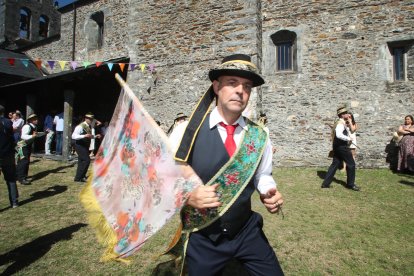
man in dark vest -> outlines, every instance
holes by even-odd
[[[38,118],[36,114],[30,114],[27,119],[27,124],[24,125],[21,131],[21,135],[20,140],[17,145],[17,149],[19,158],[17,164],[17,178],[20,183],[24,185],[31,185],[30,181],[27,179],[28,175],[31,154],[32,150],[32,146],[34,141],[37,136],[36,128],[38,123]]]
[[[182,213],[184,240],[184,260],[190,276],[218,275],[232,258],[238,259],[251,275],[284,275],[273,249],[262,232],[263,220],[261,215],[251,210],[251,196],[255,190],[259,191],[262,202],[270,213],[277,213],[283,203],[282,195],[277,191],[275,182],[272,176],[272,148],[268,135],[262,127],[243,117],[242,113],[246,107],[253,87],[261,85],[265,82],[248,55],[236,54],[224,58],[222,64],[208,72],[212,85],[200,101],[190,120],[178,126],[170,136],[181,138],[175,141],[170,138],[173,148],[177,148],[175,158],[179,161],[188,162],[205,184],[192,192]],[[210,104],[216,97],[216,107],[207,115]],[[173,133],[179,131],[183,134]]]
[[[339,166],[345,161],[346,166],[347,178],[347,188],[351,189],[355,191],[359,191],[360,189],[355,183],[355,175],[356,165],[349,146],[353,142],[349,135],[349,130],[346,126],[347,122],[351,122],[351,117],[346,108],[347,107],[341,107],[337,109],[337,114],[339,118],[335,124],[333,128],[333,134],[332,132],[333,142],[332,146],[333,150],[333,160],[330,166],[323,182],[321,188],[329,188],[335,174]]]
[[[1,171],[0,171],[3,175],[8,189],[9,197],[10,204],[12,208],[18,207],[18,192],[16,184],[16,170],[14,154],[15,150],[15,140],[14,140],[12,123],[10,119],[4,118],[4,107],[0,105],[0,165]]]
[[[76,174],[74,180],[76,182],[87,182],[86,176],[90,163],[89,149],[91,140],[92,136],[93,138],[91,127],[92,122],[94,119],[94,115],[91,113],[87,113],[84,117],[84,121],[75,127],[72,136],[73,141],[74,139],[74,144],[75,150],[78,156],[78,164]],[[94,137],[96,138],[100,138],[99,134]]]

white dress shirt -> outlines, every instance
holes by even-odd
[[[72,134],[71,138],[75,140],[79,140],[85,138],[86,134],[82,134],[83,130],[82,126],[81,125],[80,123],[78,126],[76,126]]]
[[[266,194],[267,191],[272,188],[276,188],[276,183],[272,176],[272,148],[271,143],[269,138],[267,138],[265,149],[260,163],[254,177],[254,184],[258,191],[262,194]],[[218,111],[216,106],[210,114],[210,120],[209,125],[210,129],[217,126],[219,133],[224,145],[227,135],[227,133],[225,128],[218,123],[223,122],[228,124],[221,116]],[[176,127],[173,131],[169,137],[171,147],[174,153],[178,148],[185,130],[189,122],[183,122]],[[241,115],[234,124],[238,124],[234,134],[234,138],[237,148],[241,142],[241,138],[244,132],[249,130],[243,117]]]
[[[339,119],[339,121],[335,129],[336,137],[341,140],[346,141],[351,141],[351,139],[350,137],[343,134],[344,131],[346,127],[345,126],[345,121],[343,119]],[[347,130],[349,134],[349,129],[347,129]]]
[[[29,134],[31,130],[31,127],[35,129],[36,127],[36,126],[30,123],[30,127],[29,124],[24,125],[21,131],[21,139],[26,141],[27,142],[35,138],[35,137],[32,136],[32,134]]]

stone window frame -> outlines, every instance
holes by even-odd
[[[88,40],[88,47],[87,45],[88,50],[98,50],[102,48],[104,44],[105,22],[105,13],[101,10],[102,11],[98,11],[91,13],[88,20],[86,29]]]
[[[19,38],[30,40],[31,34],[31,26],[32,14],[31,10],[27,7],[23,6],[24,7],[20,7],[19,12],[19,30],[18,35],[19,33]],[[23,30],[22,27],[22,12],[25,12],[27,17],[26,22],[26,30]],[[23,33],[24,32],[27,34],[23,35]]]
[[[293,27],[286,28],[282,27],[275,30],[267,31],[263,33],[263,50],[262,69],[262,73],[268,76],[282,74],[293,74],[300,73],[301,69],[302,59],[302,33],[304,32],[303,28],[299,26],[300,27]],[[289,36],[283,36],[290,33],[295,35],[295,39],[292,41],[292,70],[277,70],[277,46],[275,42],[285,42]],[[279,39],[276,35],[281,34]]]
[[[288,30],[281,30],[269,36],[275,46],[276,68],[276,72],[287,71],[297,71],[296,60],[296,40],[297,36],[296,33]]]
[[[391,73],[392,78],[391,78],[393,82],[404,82],[410,79],[414,78],[413,72],[409,71],[409,67],[408,65],[409,61],[414,64],[414,60],[408,58],[408,53],[411,52],[411,55],[414,56],[414,39],[409,39],[407,40],[402,40],[387,42],[389,53],[391,57]],[[402,77],[399,77],[396,75],[398,70],[395,68],[400,64],[397,63],[401,61],[403,65],[400,65],[402,73]],[[402,50],[402,55],[400,60],[396,60],[397,55],[396,52],[401,53]]]
[[[47,38],[49,35],[49,29],[50,21],[49,17],[43,14],[39,16],[39,37],[42,38]],[[44,21],[45,27],[42,27],[42,23],[43,23],[42,19],[44,19]],[[44,28],[45,30],[45,35],[42,35],[42,32]]]

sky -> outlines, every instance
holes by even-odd
[[[59,3],[59,7],[62,7],[67,5],[76,1],[77,0],[57,0]]]

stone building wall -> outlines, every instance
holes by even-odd
[[[392,133],[402,121],[405,115],[413,112],[414,95],[413,90],[413,49],[407,53],[407,81],[394,82],[392,74],[392,58],[388,43],[395,41],[409,41],[414,39],[413,5],[408,1],[351,1],[347,0],[329,1],[316,1],[204,0],[148,1],[128,0],[116,1],[102,0],[91,1],[77,8],[76,42],[75,59],[97,61],[126,56],[130,57],[132,63],[156,64],[156,73],[128,72],[128,82],[154,118],[161,121],[163,128],[167,129],[178,112],[190,113],[194,105],[210,85],[207,74],[209,68],[219,63],[223,56],[233,53],[250,54],[261,69],[267,82],[257,93],[257,109],[267,113],[272,141],[278,150],[274,158],[277,166],[327,166],[331,160],[326,157],[330,144],[330,126],[335,118],[337,105],[345,102],[355,114],[360,127],[358,165],[370,167],[386,166],[386,148]],[[270,36],[279,30],[289,30],[296,33],[296,72],[275,72],[274,45]],[[32,50],[30,55],[47,59],[62,59],[71,60],[73,11],[69,10],[62,14],[62,35],[60,41]],[[103,48],[97,50],[88,48],[89,34],[88,20],[93,12],[102,11],[105,15],[105,36]]]
[[[336,109],[339,104],[346,103],[356,117],[359,127],[358,143],[361,148],[358,152],[358,166],[386,166],[386,148],[392,133],[403,121],[404,115],[414,113],[414,87],[412,71],[414,64],[413,55],[408,54],[408,81],[393,82],[391,56],[387,42],[414,39],[413,5],[406,1],[337,1],[333,4],[329,1],[263,1],[263,63],[265,77],[268,82],[263,89],[263,109],[267,112],[273,140],[279,150],[275,156],[281,166],[312,165],[326,165],[331,161],[326,157],[330,144],[330,127],[336,115]],[[275,72],[268,63],[274,62],[271,57],[271,52],[275,49],[269,36],[282,29],[294,31],[297,35],[298,51],[298,68],[296,72],[285,73]]]
[[[30,0],[6,1],[2,0],[0,3],[1,8],[5,14],[4,18],[0,19],[1,24],[5,25],[1,27],[4,28],[3,35],[0,30],[0,43],[7,38],[10,42],[16,42],[18,46],[8,45],[8,48],[15,49],[19,46],[35,42],[45,39],[39,36],[39,21],[41,15],[47,16],[49,20],[48,37],[56,35],[60,33],[60,15],[55,8],[52,0],[45,0],[42,2]],[[23,39],[19,38],[19,31],[20,9],[24,7],[29,9],[31,13],[30,24],[30,35],[29,39]]]

